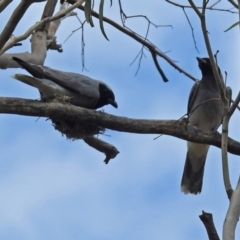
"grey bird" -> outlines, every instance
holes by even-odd
[[[197,58],[199,67],[202,73],[202,77],[201,81],[195,83],[191,90],[190,95],[188,101],[188,107],[189,125],[199,128],[205,131],[216,131],[220,125],[222,121],[223,113],[223,105],[220,99],[218,88],[214,77],[211,65],[209,58]],[[187,142],[187,146],[188,150],[185,163],[184,170],[181,183],[181,191],[185,193],[185,194],[189,193],[196,194],[200,193],[202,189],[204,170],[205,163],[207,155],[209,149],[209,145],[205,144],[200,144],[191,142]],[[222,80],[221,70],[218,67],[219,74]]]
[[[16,57],[12,57],[18,64],[32,75],[32,76],[21,74],[16,74],[12,77],[38,89],[41,95],[41,99],[44,101],[50,101],[58,97],[67,97],[68,101],[72,104],[78,106],[91,109],[96,109],[104,106],[105,105],[110,104],[117,109],[118,106],[115,100],[114,93],[108,85],[101,81],[92,79],[84,75],[76,73],[59,71],[48,67],[29,63],[22,60]]]

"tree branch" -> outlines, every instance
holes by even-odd
[[[6,53],[1,55],[0,58],[0,68],[3,69],[12,68],[16,68],[21,67],[16,63],[17,62],[12,60],[12,56],[18,57],[28,62],[40,65],[43,65],[44,61],[45,61],[47,49],[46,45],[47,37],[47,33],[45,32],[37,31],[32,34],[31,41],[31,47],[32,53],[27,52],[15,53]],[[10,40],[9,40],[7,44],[10,44],[8,43],[12,41]]]
[[[235,233],[237,222],[239,221],[240,209],[240,200],[239,202],[240,196],[240,179],[239,177],[238,183],[236,189],[232,194],[230,204],[227,213],[224,223],[223,228],[223,240],[234,240],[235,238]]]
[[[157,48],[155,45],[148,40],[146,38],[146,40],[142,37],[132,32],[118,24],[112,20],[103,16],[103,21],[108,23],[120,31],[129,36],[149,49],[150,52],[155,52],[155,54],[161,57],[167,61],[170,65],[176,69],[181,73],[182,73],[194,81],[196,81],[198,80],[181,68],[174,62],[165,54],[158,49]],[[99,18],[99,14],[96,12],[92,10],[91,13],[91,15],[97,18]],[[75,0],[66,0],[71,4],[73,4],[77,1]],[[78,8],[83,11],[84,11],[84,6],[81,6],[81,4]]]
[[[47,2],[44,9],[41,19],[41,20],[48,17],[51,17],[53,14],[58,0],[47,0]],[[48,21],[47,23],[38,28],[37,30],[42,31],[48,31],[49,23]]]
[[[207,231],[207,232],[209,239],[210,240],[220,240],[220,239],[216,230],[213,220],[212,214],[202,211],[202,215],[199,216],[200,219],[203,223]]]
[[[234,7],[238,9],[238,4],[233,0],[228,0]]]
[[[0,2],[0,14],[10,3],[14,0],[3,0],[1,1]]]
[[[232,188],[229,174],[228,159],[227,149],[228,135],[229,122],[232,114],[231,115],[232,110],[230,113],[230,108],[228,107],[229,108],[224,108],[224,113],[222,125],[222,149],[222,163],[223,177],[225,189],[229,200],[230,200],[233,190]],[[226,95],[228,99],[228,106],[230,106],[230,102],[232,94],[232,91],[230,87],[226,87]],[[237,99],[234,103],[237,107],[238,104]],[[236,108],[235,106],[234,111]]]
[[[77,0],[75,4],[68,8],[63,11],[61,11],[53,16],[52,17],[48,17],[43,19],[39,22],[38,22],[28,29],[25,33],[20,36],[16,37],[14,37],[14,41],[10,41],[12,42],[6,44],[2,50],[0,51],[0,55],[8,49],[12,47],[16,42],[19,42],[27,38],[31,35],[33,31],[47,23],[58,19],[64,17],[64,16],[72,11],[76,8],[80,6],[85,0]],[[0,37],[0,41],[1,43],[1,39]]]
[[[48,29],[48,38],[47,45],[48,49],[55,50],[62,52],[62,46],[61,44],[57,44],[56,39],[56,35],[55,37],[56,32],[58,29],[60,25],[62,20],[70,16],[77,16],[77,13],[71,11],[63,17],[51,22],[50,23]],[[59,12],[62,12],[69,7],[69,4],[67,2],[63,2],[65,3],[61,4]]]
[[[196,13],[199,17],[201,22],[201,27],[205,43],[206,47],[210,60],[213,72],[219,92],[220,96],[225,108],[227,108],[228,104],[228,101],[225,95],[225,93],[222,82],[219,75],[218,68],[216,65],[210,42],[209,38],[208,37],[208,33],[206,25],[205,13],[207,2],[203,1],[202,12],[202,13],[198,10],[196,6],[193,2],[192,0],[189,0],[189,2],[192,7]]]
[[[157,56],[155,52],[154,51],[150,49],[153,60],[156,67],[162,78],[164,82],[168,82],[168,79],[160,66],[157,60]]]
[[[121,132],[125,132],[143,134],[159,134],[168,135],[193,142],[208,144],[221,148],[221,135],[217,132],[205,132],[198,129],[197,133],[194,127],[188,126],[186,119],[180,121],[172,120],[153,120],[135,119],[116,116],[99,111],[92,110],[74,106],[69,104],[57,103],[56,102],[46,103],[38,101],[15,98],[0,97],[0,113],[15,114],[28,116],[49,117],[62,117],[77,121],[91,124],[105,128]],[[240,143],[228,137],[228,152],[233,154],[240,155]]]
[[[10,37],[19,22],[24,15],[27,10],[32,3],[37,2],[41,2],[41,1],[31,0],[21,0],[21,1],[17,7],[14,11],[5,27],[0,35],[0,50],[1,50]],[[44,1],[46,0],[41,0]]]
[[[218,11],[233,13],[234,13],[234,14],[238,12],[234,11],[230,10],[232,9],[215,8],[213,6],[217,5],[215,4],[209,7],[206,7],[207,10]],[[167,2],[175,6],[182,8],[192,8],[192,6],[180,4],[170,0],[164,0]],[[197,9],[202,9],[202,7],[200,7],[196,6]],[[228,1],[231,2],[231,1],[234,2],[231,0]]]
[[[107,164],[112,159],[116,157],[119,152],[116,147],[98,138],[93,136],[88,136],[90,137],[86,137],[83,139],[85,143],[86,143],[90,146],[101,152],[103,152],[106,156],[105,160],[103,161]]]

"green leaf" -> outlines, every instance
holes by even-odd
[[[92,27],[94,26],[93,23],[91,15],[91,9],[92,1],[90,0],[86,0],[85,2],[84,11],[86,20]]]
[[[103,21],[103,12],[104,0],[101,0],[99,7],[99,20],[100,28],[102,32],[102,33],[107,40],[109,41],[109,39],[108,39],[104,30]]]
[[[232,25],[226,30],[223,32],[226,32],[233,28],[234,27],[240,24],[240,21],[237,22]]]

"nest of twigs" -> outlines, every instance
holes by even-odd
[[[59,118],[50,118],[55,129],[57,130],[67,137],[67,139],[73,140],[82,139],[85,137],[104,133],[105,129],[95,125],[83,123],[76,121],[67,119]]]

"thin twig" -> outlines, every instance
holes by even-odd
[[[207,7],[206,6],[206,10],[210,10],[215,11],[226,12],[233,13],[235,14],[239,12],[233,11],[230,9],[214,8],[212,7],[216,5],[216,4],[211,5],[213,6]],[[191,6],[187,5],[180,4],[172,1],[170,0],[164,0],[167,2],[175,6],[183,8],[192,8]],[[196,5],[197,9],[202,9],[202,7],[197,6]],[[219,2],[218,0],[217,4]]]
[[[192,36],[194,42],[195,48],[199,54],[199,51],[197,47],[196,41],[194,33],[194,30],[190,21],[186,13],[184,8],[183,7],[183,11],[186,17],[190,27],[191,28]]]
[[[162,26],[167,27],[173,27],[170,25],[158,25],[149,20],[149,19],[147,16],[141,15],[127,16],[123,10],[121,0],[118,0],[119,5],[120,13],[121,20],[124,27],[135,34],[138,34],[126,26],[126,20],[130,18],[142,18],[146,19],[147,23],[148,23],[146,33],[144,38],[142,38],[146,41],[148,38],[151,24],[152,25],[157,28]],[[151,53],[156,67],[164,82],[166,82],[168,81],[163,71],[160,67],[158,63],[156,55],[153,51],[149,49]],[[140,68],[143,56],[145,56],[144,51],[144,44],[143,44],[140,51],[137,55],[133,61],[130,65],[132,65],[137,59],[139,57],[138,67],[135,75],[137,75],[138,72]]]
[[[192,7],[199,17],[200,18],[202,31],[204,38],[205,43],[210,60],[212,68],[214,75],[218,88],[221,99],[224,104],[224,107],[227,108],[228,102],[227,97],[226,99],[225,93],[222,82],[219,75],[218,68],[216,65],[209,38],[208,37],[208,33],[206,25],[205,12],[208,0],[207,2],[203,1],[202,12],[202,13],[198,10],[196,6],[193,2],[192,0],[189,0],[189,2]]]
[[[103,21],[107,22],[108,23],[120,31],[131,37],[137,41],[138,42],[142,44],[146,47],[151,51],[150,49],[154,49],[153,50],[156,54],[157,55],[161,57],[165,60],[173,67],[179,71],[181,73],[182,73],[194,81],[197,81],[197,79],[183,69],[181,68],[172,60],[165,54],[156,47],[153,43],[148,40],[144,40],[144,38],[135,34],[127,29],[118,24],[109,18],[103,17]],[[93,17],[99,18],[99,14],[94,11],[91,12],[91,13]],[[68,2],[72,4],[75,3],[75,0],[68,0]],[[83,11],[84,9],[84,7],[82,6],[77,7]]]
[[[152,57],[154,61],[154,63],[164,82],[168,82],[168,79],[162,70],[157,60],[157,56],[155,52],[153,51],[151,51]]]
[[[0,52],[0,55],[10,48],[16,43],[21,41],[29,37],[32,33],[35,30],[48,22],[50,22],[56,20],[65,16],[65,14],[67,14],[72,11],[76,8],[80,6],[85,0],[77,0],[76,3],[63,11],[51,17],[45,18],[39,22],[38,22],[31,27],[23,34],[17,37],[12,37],[10,41],[7,42]],[[0,40],[1,42],[1,38]]]

